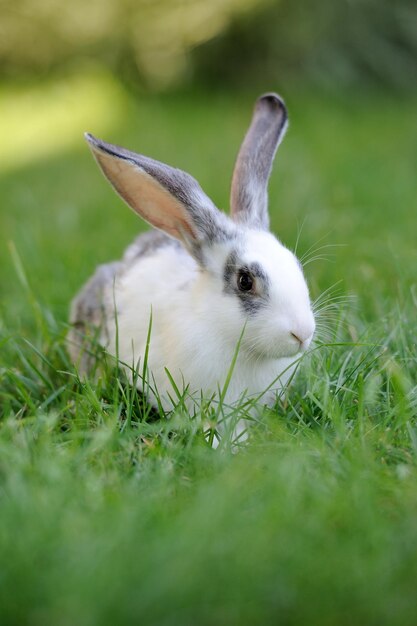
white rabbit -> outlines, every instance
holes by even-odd
[[[225,400],[230,404],[244,395],[260,394],[270,386],[262,401],[270,405],[292,374],[295,361],[311,342],[315,327],[308,290],[300,263],[295,256],[270,233],[267,203],[267,186],[275,152],[287,128],[287,115],[284,103],[277,94],[265,94],[257,100],[251,124],[239,152],[232,180],[230,217],[219,211],[193,178],[184,172],[149,158],[104,142],[86,133],[86,138],[101,170],[124,201],[139,215],[157,229],[141,235],[128,249],[120,262],[100,266],[72,303],[70,320],[73,325],[69,335],[69,347],[72,359],[82,368],[88,366],[80,339],[92,327],[97,329],[99,341],[111,355],[117,356],[128,367],[144,360],[151,314],[152,324],[148,363],[151,386],[156,386],[164,409],[172,408],[173,386],[166,372],[167,368],[179,389],[186,389],[187,403],[191,407],[201,396],[210,397],[224,386],[239,340],[240,346]],[[156,398],[151,391],[150,401],[156,404]],[[137,385],[141,388],[142,378],[138,376]]]

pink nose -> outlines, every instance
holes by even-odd
[[[302,350],[306,350],[309,345],[314,331],[308,330],[309,331],[302,332],[298,331],[296,332],[290,332],[291,336],[299,342],[301,351]]]

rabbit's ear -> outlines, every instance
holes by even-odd
[[[168,166],[162,163],[100,140],[86,133],[85,137],[101,169],[116,191],[127,204],[145,220],[153,226],[180,240],[198,257],[197,249],[201,243],[224,239],[233,227],[226,216],[220,212],[205,194],[195,179],[183,171]]]
[[[267,186],[276,150],[285,133],[287,126],[287,111],[283,101],[277,94],[272,93],[261,96],[256,103],[251,124],[240,149],[234,169],[231,190],[231,213],[234,220],[257,228],[268,229],[269,224]]]

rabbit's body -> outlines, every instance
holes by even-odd
[[[101,324],[99,340],[109,353],[115,356],[124,364],[129,375],[138,367],[145,354],[150,322],[152,318],[148,365],[165,410],[172,408],[171,398],[176,395],[164,368],[169,371],[181,392],[187,384],[186,401],[191,408],[199,398],[203,389],[206,398],[216,394],[228,375],[244,324],[235,324],[240,315],[239,303],[231,301],[225,317],[224,299],[229,300],[234,296],[227,293],[216,271],[214,278],[200,271],[199,266],[174,239],[161,237],[157,231],[151,231],[139,237],[127,250],[122,262],[100,267],[96,279],[98,288],[94,292],[95,301],[91,300],[91,281],[80,293],[73,308],[71,320],[74,325],[87,310],[101,311],[101,317],[89,321],[95,325]],[[243,341],[225,398],[226,402],[233,403],[245,394],[249,396],[257,395],[271,387],[262,397],[263,402],[270,403],[292,374],[291,358],[275,358],[259,352],[250,345],[248,350]],[[236,241],[219,244],[214,257],[220,272]],[[71,343],[74,358],[78,343],[74,334]],[[255,238],[271,239],[272,235],[258,232]],[[138,386],[142,389],[142,377],[138,378]],[[108,281],[101,283],[104,272]],[[254,238],[249,230],[246,236]]]
[[[262,396],[262,401],[270,404],[291,375],[300,352],[308,347],[314,331],[314,319],[311,310],[308,291],[299,262],[268,230],[266,187],[275,151],[286,127],[285,107],[277,95],[270,94],[259,99],[251,126],[239,153],[232,184],[232,220],[219,212],[194,179],[185,173],[148,158],[87,136],[98,163],[116,190],[133,209],[158,229],[140,236],[127,250],[121,262],[100,267],[73,302],[71,316],[74,329],[70,336],[71,356],[79,362],[83,358],[77,333],[85,334],[89,326],[99,329],[99,340],[109,353],[118,357],[130,374],[137,368],[142,372],[151,318],[152,322],[147,366],[152,399],[152,388],[156,387],[164,408],[170,409],[177,396],[171,378],[182,393],[185,389],[185,401],[192,407],[203,395],[206,399],[218,394],[225,384],[237,347],[241,341],[225,401],[229,404],[244,396]],[[136,383],[141,387],[143,379],[139,376]]]

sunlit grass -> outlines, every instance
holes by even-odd
[[[31,164],[45,158],[52,158],[76,147],[83,132],[94,126],[97,132],[108,132],[124,114],[126,99],[118,84],[107,74],[96,70],[70,76],[44,84],[11,88],[4,86],[0,88],[0,110],[2,126],[2,135],[0,145],[0,173]]]

